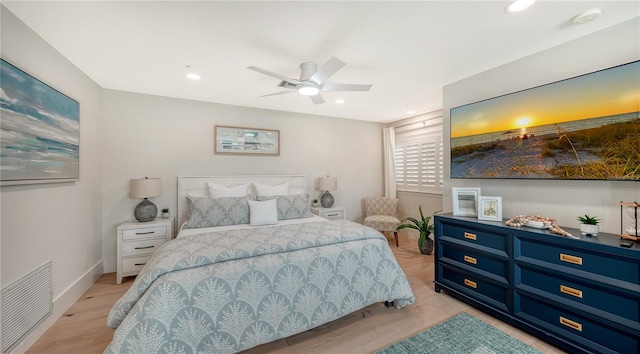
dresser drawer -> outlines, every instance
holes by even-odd
[[[515,309],[515,316],[533,322],[543,327],[547,330],[579,343],[601,353],[638,353],[640,349],[640,337],[631,333],[625,333],[621,329],[611,327],[594,319],[588,318],[572,312],[569,308],[551,305],[524,295],[516,294]]]
[[[528,262],[528,258],[578,270],[635,284],[640,284],[640,260],[620,257],[615,257],[611,255],[583,249],[552,245],[539,240],[520,237],[516,237],[515,244],[515,260],[525,263]]]
[[[447,236],[456,239],[462,240],[468,243],[487,247],[505,252],[508,250],[508,234],[503,234],[495,232],[489,232],[471,227],[462,227],[458,225],[449,224],[443,221],[442,226],[442,236]]]
[[[344,210],[336,210],[334,211],[324,211],[320,213],[320,216],[327,219],[332,220],[341,220],[345,219]]]
[[[455,268],[440,264],[439,269],[441,276],[442,283],[451,287],[463,293],[468,296],[475,298],[483,302],[488,303],[502,310],[508,311],[508,306],[509,292],[507,287],[498,285],[485,280],[474,274],[468,273]]]
[[[142,238],[159,237],[166,237],[167,233],[167,228],[163,227],[148,227],[150,228],[129,229],[123,231],[123,240],[129,240]]]
[[[471,249],[458,248],[452,245],[442,245],[442,256],[441,260],[452,262],[489,273],[500,278],[503,282],[507,283],[508,259],[500,260],[484,255]]]
[[[126,258],[122,260],[122,263],[123,273],[137,272],[136,273],[140,272],[146,263],[151,257],[151,254],[146,256],[137,257],[131,258]]]
[[[640,321],[640,299],[638,294],[632,295],[631,294],[625,295],[613,291],[610,286],[602,288],[585,284],[574,277],[566,277],[559,273],[549,274],[524,267],[516,266],[516,282],[519,277],[520,282],[515,284],[516,288],[520,288],[520,284],[531,287],[531,291],[546,297],[558,297],[583,305],[588,306],[592,308],[591,312],[599,315],[602,311],[627,319],[631,321],[630,326],[635,326],[635,330],[640,330],[640,326],[637,321]]]
[[[143,255],[151,254],[163,244],[167,241],[163,238],[159,238],[157,239],[150,239],[138,241],[131,241],[122,243],[122,247],[123,257]]]

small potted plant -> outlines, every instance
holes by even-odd
[[[419,249],[422,254],[429,255],[431,254],[434,248],[434,240],[428,237],[434,230],[434,225],[429,223],[433,216],[440,211],[436,211],[430,217],[425,217],[421,208],[419,205],[420,220],[410,217],[405,218],[403,222],[409,221],[412,223],[405,223],[400,225],[395,229],[398,230],[408,228],[416,230],[420,233],[419,237],[418,242]]]
[[[315,207],[319,206],[318,205],[318,201],[319,200],[315,199],[312,201],[312,206]]]
[[[597,235],[599,231],[598,223],[601,221],[596,217],[585,214],[584,216],[580,216],[576,219],[580,222],[580,230],[582,235],[598,236]]]
[[[162,218],[165,218],[166,219],[170,217],[170,213],[168,208],[164,208],[160,211],[162,211]]]

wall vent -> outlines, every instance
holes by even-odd
[[[50,261],[47,263],[11,284],[1,291],[1,303],[2,353],[7,353],[15,348],[15,347],[27,334],[52,313],[53,308],[52,295],[52,267]]]

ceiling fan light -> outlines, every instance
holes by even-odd
[[[302,86],[298,88],[298,92],[302,95],[307,96],[312,96],[317,95],[320,91],[320,89],[318,87],[314,86]]]
[[[513,3],[506,7],[505,11],[509,13],[512,13],[522,11],[532,6],[535,1],[536,0],[517,0],[513,2]]]

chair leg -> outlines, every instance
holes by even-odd
[[[394,235],[396,243],[396,246],[399,247],[398,236],[398,232],[396,231],[394,231]]]

